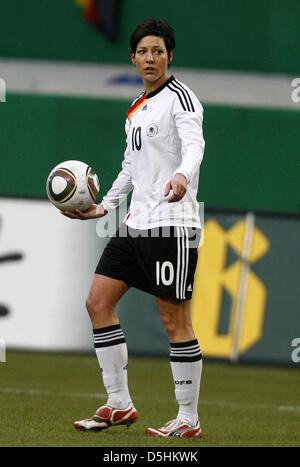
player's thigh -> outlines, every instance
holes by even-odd
[[[95,274],[87,299],[86,303],[88,310],[95,309],[107,308],[111,308],[115,307],[117,303],[121,298],[130,288],[124,281],[112,278],[99,274]]]

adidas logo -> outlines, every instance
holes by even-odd
[[[147,110],[147,104],[145,104],[142,108],[141,110]]]
[[[192,291],[192,286],[190,283],[188,287],[187,286],[187,291],[190,292]]]

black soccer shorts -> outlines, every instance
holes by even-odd
[[[194,277],[198,255],[198,248],[201,232],[199,228],[181,227],[162,227],[146,230],[138,230],[130,228],[126,224],[122,224],[120,228],[107,244],[97,266],[95,273],[100,274],[123,281],[131,286],[156,296],[165,297],[181,300],[189,300],[192,296]]]

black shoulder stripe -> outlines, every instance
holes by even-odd
[[[178,97],[182,107],[185,112],[187,110],[183,102],[182,98],[180,94],[180,92],[175,89],[173,89],[170,85],[170,83],[167,87],[172,91],[176,93]]]
[[[188,89],[186,89],[176,80],[175,79],[176,84],[180,87],[187,96],[189,100],[190,104],[190,106],[193,112],[195,112],[195,109],[191,98],[187,90]],[[173,84],[175,85],[174,81]]]
[[[188,111],[191,111],[191,109],[186,95],[183,89],[176,84],[175,83],[173,80],[172,85],[177,89],[178,89],[181,94],[182,95],[186,105]]]

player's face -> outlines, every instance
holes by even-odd
[[[173,52],[171,52],[169,57],[163,38],[156,36],[144,36],[137,45],[136,52],[131,56],[132,62],[136,67],[142,78],[147,92],[151,92],[164,83],[168,79],[167,68],[168,70],[168,65],[172,60],[173,56]]]

